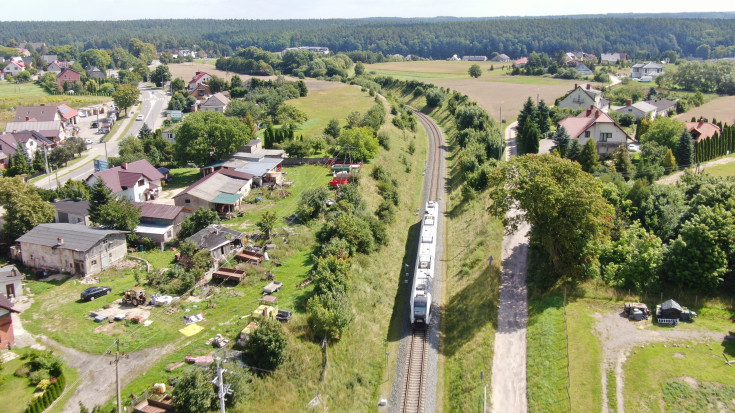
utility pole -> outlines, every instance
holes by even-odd
[[[220,413],[226,413],[225,406],[225,396],[232,393],[230,384],[225,384],[223,380],[223,374],[224,370],[220,366],[220,358],[218,357],[216,358],[217,370],[217,377],[218,395],[220,402]]]
[[[120,352],[120,339],[115,339],[116,348],[115,355],[115,359],[112,361],[110,361],[110,364],[115,364],[116,385],[117,405],[117,412],[122,413],[121,400],[120,390],[119,371],[119,364],[122,358],[129,358],[129,355],[124,353],[125,352]],[[107,354],[112,354],[109,350]]]

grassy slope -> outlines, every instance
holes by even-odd
[[[0,129],[4,129],[6,122],[13,120],[15,113],[11,108],[16,108],[20,106],[31,106],[43,103],[51,104],[56,103],[65,103],[74,108],[111,101],[110,97],[49,95],[40,87],[32,83],[16,85],[5,82],[0,82]]]
[[[356,111],[364,113],[374,104],[370,99],[366,99],[367,93],[361,91],[359,87],[345,85],[336,89],[310,91],[307,97],[290,100],[286,102],[305,112],[309,119],[295,131],[295,135],[302,135],[306,137],[322,136],[324,129],[331,119],[339,119],[343,127],[345,123],[345,119],[350,112]]]

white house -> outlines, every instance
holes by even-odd
[[[656,116],[658,111],[656,106],[653,105],[644,101],[636,102],[634,105],[629,99],[626,104],[627,105],[615,110],[622,115],[626,114],[630,114],[634,116],[636,120],[643,119],[654,119]]]
[[[23,295],[22,282],[24,275],[13,265],[8,265],[0,267],[0,294],[4,294],[7,298],[12,300],[16,297]]]
[[[585,85],[575,85],[574,89],[570,90],[559,102],[559,107],[564,108],[568,108],[577,110],[591,107],[592,106],[605,112],[607,112],[609,108],[609,100],[602,98],[602,90],[594,89],[589,83]]]
[[[205,72],[196,72],[195,75],[189,83],[188,85],[188,89],[191,90],[195,89],[197,86],[203,83],[207,83],[212,78],[211,75],[210,75]]]
[[[15,76],[19,73],[25,70],[25,66],[22,60],[10,60],[3,69],[3,74]]]
[[[142,202],[156,199],[160,193],[162,174],[145,159],[129,163],[124,163],[120,166],[96,172],[87,178],[87,184],[91,186],[95,184],[98,179],[102,179],[108,187],[117,198],[135,202]]]
[[[609,64],[617,64],[622,61],[627,61],[627,54],[623,53],[613,52],[615,53],[602,53],[601,56],[600,63],[604,65]]]
[[[620,146],[626,144],[628,136],[618,124],[608,115],[597,108],[592,106],[577,116],[564,119],[559,122],[559,128],[564,127],[569,135],[573,139],[578,139],[580,145],[586,144],[587,140],[592,139],[596,142],[596,146],[599,154],[604,156],[612,153]]]
[[[214,111],[218,112],[223,113],[230,101],[230,99],[222,93],[218,92],[210,97],[200,106],[200,110],[205,111]]]
[[[654,78],[659,75],[664,73],[664,66],[661,64],[653,62],[648,62],[646,63],[639,63],[632,66],[631,78],[636,79],[640,79],[645,76],[651,76],[649,77]]]

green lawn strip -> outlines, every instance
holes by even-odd
[[[0,388],[0,405],[4,413],[20,413],[24,412],[26,405],[32,398],[36,388],[35,386],[31,386],[27,377],[18,377],[12,374],[26,363],[20,357],[3,364],[3,369],[0,375],[4,380]]]
[[[569,381],[567,374],[567,355],[563,307],[563,297],[555,295],[539,299],[530,299],[528,312],[529,316],[527,334],[527,388],[529,412],[569,412],[570,408],[566,387]]]
[[[169,249],[162,251],[160,249],[156,249],[148,251],[140,251],[130,255],[145,259],[152,265],[156,271],[165,268],[169,268],[175,264],[175,256],[176,252]]]
[[[170,182],[166,183],[163,190],[168,190],[188,187],[202,177],[199,168],[174,168],[169,170]]]
[[[594,325],[596,321],[591,315],[595,309],[596,305],[585,300],[567,303],[567,318],[569,338],[569,344],[570,393],[572,401],[572,411],[584,413],[598,410],[602,404],[602,383],[601,378],[602,346],[599,339],[594,335]],[[612,386],[614,393],[614,382]]]
[[[79,157],[72,160],[67,163],[61,176],[66,175],[84,166],[98,158],[100,156],[97,156],[89,160],[85,154]],[[53,171],[53,172],[35,177],[29,180],[30,183],[34,183],[49,177],[55,177],[57,171]],[[69,169],[65,169],[78,164],[75,168]],[[85,161],[80,164],[79,163],[83,160]]]
[[[607,391],[608,407],[610,412],[617,412],[617,384],[615,370],[611,365],[607,370],[606,374],[607,380]]]
[[[343,127],[345,123],[345,118],[353,111],[364,113],[374,104],[374,100],[365,92],[358,87],[347,85],[334,89],[310,91],[307,97],[290,100],[285,102],[305,112],[309,120],[297,128],[294,135],[307,137],[324,136],[323,131],[331,119],[338,119]]]
[[[735,162],[730,162],[730,163],[715,165],[704,169],[704,173],[718,177],[727,177],[735,175]]]
[[[719,341],[707,342],[681,342],[679,347],[673,347],[671,342],[665,347],[660,343],[634,349],[625,364],[625,411],[648,412],[678,411],[677,412],[721,411],[716,402],[721,400],[725,406],[732,406],[735,399],[735,377],[732,372],[733,367],[725,365],[722,355],[723,350],[731,359],[735,352],[735,344],[728,342],[725,346]],[[684,378],[697,381],[700,390],[694,391],[689,383],[685,382]],[[686,386],[677,386],[678,381]],[[701,399],[706,398],[706,403]]]

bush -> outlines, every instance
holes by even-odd
[[[29,375],[30,371],[31,370],[27,367],[23,366],[15,370],[14,375],[17,377],[26,377]]]
[[[266,319],[251,335],[245,346],[243,353],[243,360],[247,364],[259,368],[259,372],[263,373],[274,370],[284,361],[286,357],[285,352],[287,344],[287,339],[282,327],[278,322],[268,319]]]
[[[390,201],[396,206],[398,206],[400,201],[399,195],[398,191],[396,187],[393,183],[385,181],[378,182],[377,188],[379,193],[385,200]]]
[[[381,147],[382,147],[386,150],[390,150],[390,137],[387,133],[383,132],[379,132],[377,138],[378,136],[378,141]]]
[[[430,88],[426,93],[426,100],[427,106],[434,108],[441,106],[445,98],[445,94],[441,89],[437,88]]]
[[[308,323],[312,331],[316,338],[326,337],[333,340],[339,339],[344,331],[354,319],[351,303],[347,294],[340,293],[325,295],[316,295],[309,299],[307,303]]]
[[[303,192],[297,210],[298,218],[303,222],[308,222],[321,216],[327,209],[326,203],[331,195],[329,189],[322,187],[316,187],[318,188],[308,189]]]
[[[379,205],[375,213],[376,216],[382,221],[388,223],[392,223],[395,219],[396,209],[392,202],[387,200],[383,200]]]
[[[30,373],[28,377],[31,385],[36,386],[44,380],[47,380],[51,378],[51,375],[50,375],[48,370],[44,369],[40,369]]]
[[[373,169],[371,173],[371,176],[377,181],[388,181],[389,177],[390,177],[389,173],[386,168],[382,165],[376,165]]]

